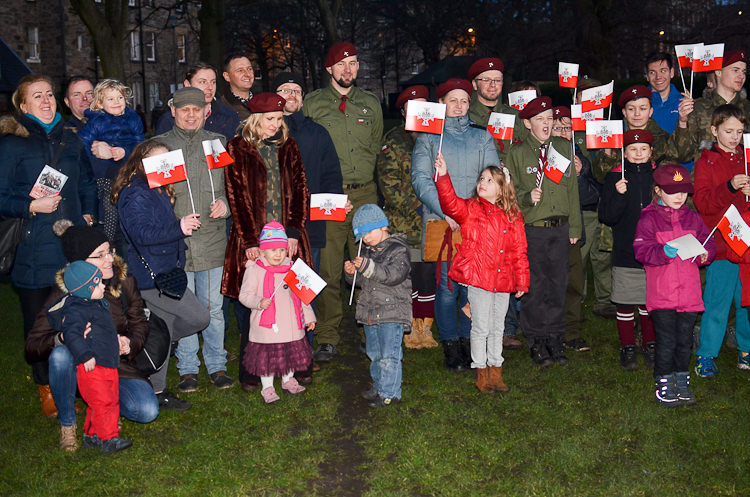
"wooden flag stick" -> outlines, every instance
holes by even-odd
[[[192,213],[195,214],[196,212],[195,206],[189,179],[186,173],[186,181],[192,209]]]
[[[355,290],[356,284],[357,269],[355,267],[355,272],[353,278],[352,284],[352,288],[350,293],[349,304],[350,305],[352,304],[353,296]],[[357,257],[360,257],[363,238],[361,238],[359,242]],[[441,137],[442,139],[442,134]]]
[[[692,66],[691,69],[691,73],[690,86],[690,90],[689,94],[690,98],[692,98],[693,80],[694,73],[692,70]]]
[[[216,199],[215,196],[215,192],[214,185],[212,177],[212,172],[211,168],[208,168],[208,173],[210,181],[212,196],[212,204],[215,203]]]
[[[707,242],[711,237],[718,227],[718,222],[716,226],[715,226],[702,244],[703,248],[704,247]],[[697,257],[697,255],[691,259],[691,262],[694,262]]]
[[[624,170],[624,147],[622,147],[621,150],[621,161],[622,177],[623,181],[625,179]]]
[[[441,151],[443,138],[443,133],[441,130],[439,145],[438,152],[438,156],[441,155]],[[437,168],[435,168],[435,172],[434,181],[436,182],[438,178],[438,172]]]
[[[607,118],[608,120],[612,118],[611,117],[612,104],[610,104],[608,112],[608,118]]]
[[[684,91],[687,92],[687,88],[685,82],[682,70],[682,67],[679,67],[679,70],[680,75],[683,86]],[[677,65],[679,66],[679,64]]]
[[[277,290],[284,284],[284,280],[282,278],[282,281],[278,283],[274,289],[274,290],[269,298],[270,299],[272,300]]]

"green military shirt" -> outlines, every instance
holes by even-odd
[[[339,110],[341,95],[331,85],[308,94],[304,101],[303,113],[325,128],[331,136],[339,158],[344,185],[369,183],[373,181],[376,158],[380,151],[383,129],[383,117],[379,100],[371,93],[354,87],[348,92],[344,114]]]
[[[499,101],[492,110],[480,102],[475,92],[470,103],[468,114],[470,119],[482,128],[486,129],[488,125],[491,112],[509,114],[514,114],[515,118],[513,137],[513,141],[520,140],[524,140],[529,133],[523,122],[518,116],[518,110]],[[505,163],[505,158],[511,146],[511,141],[505,140],[495,140],[495,144],[501,161]]]
[[[524,141],[511,147],[507,155],[505,164],[510,171],[520,207],[526,224],[558,216],[567,216],[569,224],[569,238],[580,238],[582,233],[582,220],[580,210],[577,179],[573,162],[570,142],[560,137],[551,137],[546,143],[551,144],[558,153],[572,161],[570,165],[558,185],[543,175],[541,186],[542,192],[541,199],[537,205],[532,204],[530,193],[536,186],[537,173],[539,166],[539,156],[541,144],[530,132]]]
[[[696,160],[701,157],[702,150],[713,146],[715,139],[711,132],[711,126],[712,114],[717,107],[729,103],[735,105],[742,110],[746,118],[744,133],[750,133],[750,101],[742,98],[739,91],[732,100],[728,102],[714,90],[710,97],[696,99],[694,105],[694,110],[689,114],[687,128],[681,128],[678,121],[674,134],[677,148],[683,156],[687,156],[691,160]]]
[[[384,137],[381,151],[377,158],[376,164],[378,184],[385,200],[384,211],[389,220],[392,232],[406,234],[409,246],[413,248],[419,248],[421,244],[422,219],[417,210],[421,205],[411,185],[411,157],[416,139],[411,132],[405,131],[404,123],[389,130]]]

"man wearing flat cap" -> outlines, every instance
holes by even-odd
[[[174,207],[175,215],[179,219],[193,212],[200,214],[201,228],[185,239],[188,248],[184,268],[188,277],[188,287],[210,311],[211,320],[208,327],[202,331],[203,339],[203,358],[211,382],[219,389],[232,387],[233,380],[226,375],[226,351],[224,347],[224,330],[223,297],[220,291],[227,240],[226,221],[230,214],[225,194],[224,174],[222,169],[209,169],[202,142],[217,139],[226,147],[225,136],[204,129],[206,100],[204,92],[196,87],[185,87],[176,91],[169,103],[174,120],[174,126],[170,131],[154,138],[166,145],[169,150],[181,149],[185,160],[185,166],[192,193],[192,202],[186,182],[174,183],[175,201]],[[179,390],[184,393],[198,390],[199,362],[198,356],[199,344],[197,334],[180,340],[176,352],[180,377]]]
[[[331,76],[331,85],[313,92],[304,99],[304,113],[328,131],[335,146],[341,169],[344,190],[353,206],[353,211],[348,214],[345,222],[328,222],[326,228],[326,246],[321,252],[320,275],[328,284],[317,298],[318,320],[315,331],[319,341],[314,360],[322,362],[329,361],[336,353],[336,346],[340,341],[339,328],[343,314],[340,290],[344,259],[355,259],[357,248],[351,227],[352,215],[361,205],[377,202],[377,189],[374,179],[375,160],[380,150],[383,128],[382,110],[379,101],[374,95],[355,86],[359,65],[356,48],[351,43],[340,42],[331,47],[325,60],[325,68]]]

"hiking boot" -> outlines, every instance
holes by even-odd
[[[655,342],[647,342],[643,350],[644,354],[644,361],[647,367],[651,370],[654,366],[655,354]]]
[[[584,339],[580,338],[576,338],[569,341],[565,341],[565,347],[575,351],[580,352],[590,351],[590,347]]]
[[[431,328],[434,318],[424,318],[422,328],[418,332],[419,342],[422,348],[437,348],[438,344],[433,337]]]
[[[59,445],[61,449],[67,452],[75,452],[78,448],[78,443],[76,433],[76,424],[71,426],[61,426],[60,434],[60,438]]]
[[[674,374],[660,376],[655,378],[655,393],[657,401],[662,405],[666,407],[676,407],[680,405],[680,402],[677,395],[676,386],[674,382]]]
[[[194,392],[198,390],[198,383],[197,374],[186,374],[180,376],[180,382],[178,385],[178,390],[182,393],[187,393]]]
[[[565,348],[563,339],[562,335],[558,337],[553,337],[548,340],[547,344],[550,355],[556,364],[563,366],[569,363],[568,359],[565,353]]]
[[[156,394],[158,401],[160,410],[166,410],[185,411],[191,408],[192,404],[188,401],[185,401],[180,399],[167,390],[163,391],[163,392]]]
[[[629,371],[633,371],[638,368],[637,353],[635,345],[627,345],[620,348],[620,363],[623,370]]]
[[[102,445],[102,440],[97,437],[96,435],[90,436],[84,433],[82,439],[82,446],[85,448],[93,448],[100,449]]]
[[[494,393],[494,390],[491,386],[488,381],[489,369],[486,367],[482,368],[476,368],[476,379],[475,384],[479,391],[483,393]]]
[[[391,406],[400,402],[400,398],[386,398],[379,396],[376,399],[368,403],[368,406],[374,408],[381,408]]]
[[[554,362],[550,355],[545,343],[543,342],[536,342],[531,345],[530,350],[530,354],[532,359],[534,363],[544,368],[551,366]]]
[[[508,386],[504,383],[502,376],[502,367],[490,366],[489,369],[489,377],[488,381],[491,388],[496,392],[506,393],[510,390]]]
[[[458,341],[442,341],[444,352],[444,364],[447,369],[452,372],[460,372],[464,369]]]
[[[49,385],[38,385],[39,395],[43,415],[47,417],[56,417],[58,414],[58,410],[55,404],[54,399],[51,393]]]
[[[694,405],[698,402],[689,388],[690,379],[689,372],[678,372],[674,374],[677,391],[677,396],[680,403],[686,405]]]
[[[699,376],[703,378],[711,378],[715,376],[717,371],[717,368],[712,357],[706,356],[697,356],[697,360],[695,368],[695,373]]]
[[[405,333],[403,336],[403,341],[405,348],[410,349],[418,349],[422,348],[421,342],[419,334],[424,321],[420,318],[414,318],[412,321],[411,330],[409,334]]]
[[[233,379],[226,374],[226,371],[218,371],[209,375],[211,383],[218,389],[227,389],[233,387]]]
[[[459,347],[460,353],[463,369],[470,370],[472,361],[471,354],[471,349],[470,338],[460,337],[458,343],[459,341]]]
[[[738,351],[738,358],[737,367],[742,370],[750,370],[750,352],[746,352]]]
[[[377,399],[379,395],[377,391],[373,385],[369,390],[361,392],[361,397],[368,401],[373,401]]]
[[[102,446],[101,448],[103,453],[109,455],[126,449],[132,446],[132,441],[130,440],[118,437],[113,437],[102,442]]]
[[[503,335],[503,348],[509,350],[516,350],[521,348],[523,344],[517,337],[516,335]]]
[[[314,355],[314,360],[317,362],[327,362],[331,361],[333,357],[337,352],[336,346],[332,344],[322,343],[318,347]]]

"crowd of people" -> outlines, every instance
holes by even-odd
[[[616,99],[624,120],[623,149],[588,150],[584,132],[573,131],[570,106],[557,106],[530,81],[515,85],[538,95],[519,110],[503,102],[504,63],[494,56],[476,60],[465,75],[440,83],[433,95],[446,109],[443,134],[409,132],[403,122],[384,134],[381,101],[355,84],[359,67],[356,47],[346,42],[333,45],[324,61],[331,83],[310,93],[300,75],[283,71],[272,80],[272,92],[253,94],[254,73],[250,59],[243,52],[228,55],[221,72],[205,62],[193,65],[154,126],[156,136],[145,140],[142,120],[129,105],[132,92],[119,81],[71,78],[63,95],[71,116],[64,122],[56,104],[54,83],[43,74],[23,77],[12,98],[17,112],[0,120],[0,215],[23,220],[11,277],[20,299],[27,351],[44,414],[60,420],[60,448],[76,451],[77,389],[88,406],[81,445],[112,454],[133,443],[119,436],[118,416],[139,423],[153,422],[161,409],[187,410],[192,404],[166,389],[171,351],[177,359],[180,394],[198,390],[201,359],[214,389],[233,388],[225,345],[229,309],[234,309],[240,333],[239,386],[270,403],[279,401],[273,378],[290,394],[302,394],[321,365],[337,358],[343,312],[344,281],[357,288],[355,320],[361,325],[373,383],[362,395],[376,409],[400,402],[402,349],[438,347],[431,330],[435,322],[447,370],[474,370],[480,392],[509,392],[502,375],[504,348],[521,348],[521,330],[533,362],[542,368],[569,363],[568,353],[590,351],[582,329],[582,308],[591,266],[595,315],[616,320],[622,369],[637,370],[639,354],[654,373],[656,400],[667,407],[697,403],[689,388],[693,329],[702,310],[695,371],[700,377],[713,377],[732,304],[735,308],[739,368],[750,370],[749,254],[737,254],[714,228],[731,205],[750,221],[750,177],[746,173],[741,136],[750,130],[750,103],[743,95],[747,62],[743,50],[727,52],[704,97],[694,99],[671,84],[675,70],[670,54],[654,53],[643,62],[648,85],[632,85]],[[143,161],[181,149],[188,181],[151,186]],[[296,260],[305,261],[327,284],[310,306],[283,281]],[[310,220],[311,194],[346,194],[345,221]],[[147,371],[137,362],[155,327],[156,316],[165,323],[169,338],[163,363]],[[513,138],[495,140],[487,127],[492,112],[514,115]],[[430,88],[418,85],[403,89],[395,105],[404,119],[410,102],[430,100]],[[64,180],[50,194],[35,197],[29,194],[48,166]],[[220,142],[233,161],[221,169],[207,164],[205,142]],[[695,258],[681,258],[673,240],[691,234],[705,246]],[[553,154],[570,164],[558,179],[547,174]],[[601,83],[582,77],[572,97]],[[224,95],[216,96],[219,75],[227,82]],[[704,289],[698,267],[707,265]]]

